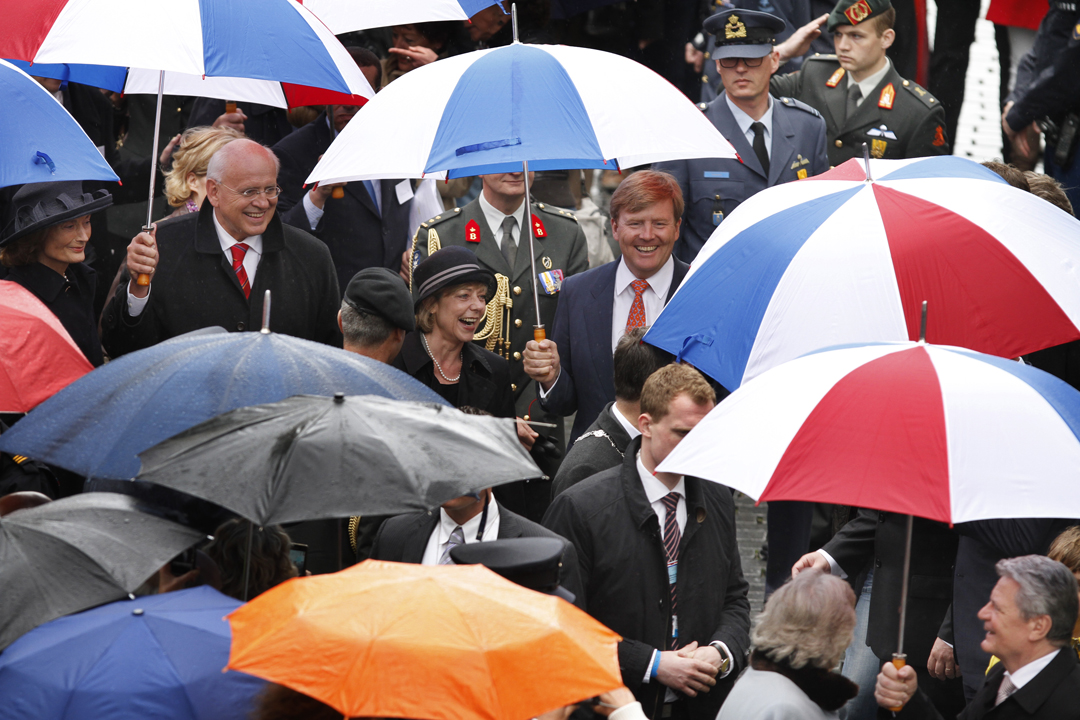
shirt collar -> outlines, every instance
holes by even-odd
[[[611,410],[614,417],[628,434],[631,440],[640,435],[640,431],[626,418],[623,415],[618,408],[617,404],[613,404]]]
[[[737,124],[744,135],[751,132],[751,125],[756,121],[736,105],[725,92],[724,97],[727,104],[732,113]],[[768,98],[768,108],[759,121],[763,124],[767,132],[771,133],[771,121],[773,106],[773,102],[770,95]]]
[[[1005,672],[1005,677],[1008,677],[1016,688],[1019,689],[1035,678],[1056,656],[1063,649],[1058,649],[1057,651],[1049,653],[1019,668],[1015,673]]]
[[[654,293],[665,300],[673,278],[674,270],[674,256],[670,256],[664,265],[652,276],[646,279]],[[615,294],[618,295],[625,291],[636,278],[626,265],[624,259],[620,258],[615,280]]]
[[[484,216],[493,235],[500,230],[503,221],[507,215],[487,201],[482,190],[478,197],[480,206],[483,212]],[[520,235],[521,229],[523,225],[524,209],[524,203],[523,201],[512,215],[517,221],[517,227]]]
[[[686,499],[685,481],[685,477],[681,475],[675,488],[670,489],[645,468],[639,451],[637,456],[636,465],[646,496],[650,505],[659,501],[671,492],[679,493],[682,498]]]
[[[872,75],[857,83],[860,88],[864,101],[869,99],[874,90],[883,79],[892,67],[891,62],[886,55],[886,62],[882,69]]]
[[[225,230],[216,217],[216,209],[212,209],[210,213],[212,218],[219,243],[223,253],[231,260],[230,248],[239,241],[234,238]],[[249,251],[252,251],[261,256],[263,247],[262,242],[262,235],[255,235],[246,238],[242,241],[249,246]]]
[[[439,513],[440,520],[439,525],[439,545],[445,544],[458,524],[448,515],[444,509],[440,508]],[[480,512],[461,526],[466,543],[475,542],[483,512]],[[494,524],[500,516],[498,504],[492,495],[488,505],[488,516],[483,538],[494,538],[490,535]]]

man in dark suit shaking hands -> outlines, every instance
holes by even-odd
[[[610,208],[612,231],[623,255],[620,259],[565,280],[548,341],[529,341],[523,358],[525,372],[541,386],[540,403],[548,411],[565,416],[577,413],[571,437],[577,439],[597,418],[606,405],[614,400],[613,352],[624,332],[652,324],[685,276],[690,266],[671,256],[678,237],[685,203],[677,181],[670,174],[652,171],[639,171],[626,178],[612,196]]]
[[[1000,578],[991,593],[989,602],[978,612],[986,632],[981,648],[1001,659],[987,673],[981,688],[957,720],[1032,718],[1062,720],[1080,717],[1080,667],[1075,653],[1069,646],[1078,611],[1077,582],[1071,571],[1063,564],[1038,554],[1000,560],[995,567]],[[909,666],[898,670],[887,662],[878,677],[874,695],[882,707],[905,707],[896,717],[933,718],[941,717],[918,688],[915,674]],[[965,672],[978,672],[977,668],[965,668]]]

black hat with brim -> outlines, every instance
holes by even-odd
[[[415,317],[411,295],[400,275],[384,267],[374,267],[364,269],[355,274],[346,288],[343,299],[347,304],[360,313],[382,317],[393,325],[408,332],[415,329]]]
[[[480,264],[474,253],[466,248],[458,246],[450,246],[435,252],[419,264],[413,272],[413,285],[414,311],[418,309],[423,300],[434,295],[448,286],[470,283],[484,284],[488,291],[487,296],[489,300],[494,296],[497,286],[494,273]]]
[[[113,204],[113,198],[107,190],[99,190],[93,193],[83,193],[82,181],[60,181],[26,184],[16,192],[11,202],[12,218],[5,229],[3,237],[0,241],[0,247],[7,245],[38,230],[99,211]]]
[[[776,36],[786,28],[786,22],[781,18],[765,12],[733,8],[716,13],[705,20],[703,30],[715,36],[715,47],[711,55],[714,60],[732,57],[753,58],[768,56],[775,48]]]
[[[889,0],[840,0],[828,17],[827,27],[830,32],[843,25],[858,25],[886,12],[892,6]]]
[[[572,603],[576,600],[574,594],[561,587],[559,583],[561,561],[567,541],[553,537],[529,537],[496,540],[457,545],[450,550],[450,558],[458,565],[480,564],[519,585],[535,591],[558,596]]]

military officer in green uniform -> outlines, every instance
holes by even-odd
[[[828,29],[832,32],[836,55],[813,55],[806,58],[799,72],[773,77],[769,88],[773,95],[793,97],[817,109],[826,120],[828,160],[834,166],[854,157],[862,157],[865,142],[872,157],[897,159],[946,154],[950,152],[950,143],[945,131],[945,113],[939,101],[914,82],[903,78],[896,72],[885,52],[895,39],[895,11],[888,0],[840,0],[828,18]]]
[[[544,412],[536,398],[536,385],[523,370],[522,357],[527,341],[532,340],[536,316],[531,282],[537,282],[541,321],[550,333],[562,282],[565,278],[588,269],[587,240],[572,212],[543,203],[532,202],[536,276],[532,276],[528,235],[523,231],[525,186],[522,172],[482,176],[483,189],[478,198],[464,207],[446,211],[420,225],[414,238],[410,261],[413,268],[433,250],[452,245],[465,246],[474,252],[481,263],[496,274],[498,285],[495,297],[489,299],[486,320],[476,335],[476,341],[509,359],[517,414],[521,418],[556,424],[556,428],[537,427],[540,434],[551,439],[558,450],[558,459],[546,468],[552,477],[565,447],[563,418]],[[511,509],[539,522],[549,501],[550,483],[542,483],[542,488],[531,489],[524,512],[517,507]]]

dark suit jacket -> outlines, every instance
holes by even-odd
[[[903,79],[894,67],[890,68],[878,86],[865,98],[851,118],[846,118],[846,98],[849,78],[843,77],[833,87],[829,87],[830,80],[841,67],[835,55],[814,55],[805,60],[800,72],[771,78],[770,92],[775,96],[789,96],[802,101],[820,111],[827,125],[827,149],[830,163],[835,166],[849,159],[863,157],[862,144],[869,144],[873,157],[908,158],[946,154],[950,151],[949,139],[945,132],[945,114],[940,102],[913,81]],[[889,103],[881,94],[890,83],[893,87],[892,108],[881,107]]]
[[[336,318],[342,300],[330,257],[324,245],[303,231],[283,225],[275,215],[262,237],[263,250],[249,298],[245,297],[231,265],[219,243],[212,217],[214,207],[204,202],[201,211],[160,223],[156,234],[160,262],[151,284],[149,299],[142,313],[134,319],[127,313],[127,271],[102,316],[102,342],[112,358],[200,328],[220,326],[230,331],[257,330],[261,329],[264,291],[272,290],[271,331],[341,347],[341,337]]]
[[[401,181],[391,180],[375,181],[380,190],[381,214],[362,181],[345,184],[343,199],[327,199],[322,217],[313,231],[310,226],[302,201],[307,190],[303,186],[318,160],[331,144],[333,137],[325,112],[314,121],[281,140],[272,148],[281,162],[279,181],[282,191],[279,204],[284,222],[312,233],[328,246],[337,271],[339,286],[344,289],[356,272],[371,267],[384,267],[398,271],[408,238],[408,217],[412,199],[399,203],[395,187]]]
[[[370,555],[370,559],[411,563],[420,563],[432,532],[436,529],[439,519],[438,512],[428,513],[414,513],[392,517],[383,522],[375,538]],[[505,539],[527,537],[555,537],[566,542],[560,572],[560,585],[581,599],[581,584],[577,554],[573,545],[552,531],[511,511],[500,504],[499,509],[500,525],[497,539]]]
[[[510,382],[509,365],[505,359],[480,347],[474,343],[466,343],[463,348],[463,368],[458,385],[458,407],[469,406],[485,411],[497,417],[511,418],[515,416]],[[433,361],[424,348],[418,330],[406,334],[399,356],[390,364],[438,391],[434,373]]]
[[[614,414],[618,411],[613,400],[603,410],[594,422],[581,437],[576,438],[553,481],[552,496],[558,495],[583,480],[607,469],[621,465],[631,438]]]
[[[623,637],[618,652],[623,681],[641,703],[646,714],[657,720],[662,710],[666,687],[656,681],[642,682],[654,649],[667,650],[672,636],[671,599],[667,562],[658,519],[648,501],[635,465],[641,439],[637,438],[629,444],[623,464],[587,479],[553,499],[543,524],[571,541],[577,549],[583,585],[585,610]],[[749,643],[749,617],[748,584],[743,575],[736,536],[732,493],[722,485],[691,477],[685,478],[687,522],[680,541],[677,579],[679,647],[696,640],[701,646],[717,640],[725,643],[733,655],[733,669],[709,693],[685,699],[691,720],[712,720],[745,664]]]
[[[549,395],[540,402],[548,411],[564,416],[577,413],[570,438],[579,438],[599,415],[605,405],[614,400],[613,357],[611,342],[615,279],[620,259],[567,279],[563,286],[550,337],[556,343],[560,357],[561,374]],[[690,267],[675,257],[674,274],[665,302],[670,301]]]
[[[1039,674],[995,708],[994,703],[1005,672],[1003,664],[999,663],[990,670],[976,695],[956,720],[979,720],[986,718],[996,720],[1074,720],[1080,717],[1080,669],[1076,655],[1069,647],[1065,647]],[[896,717],[903,718],[941,720],[942,716],[919,690],[909,703]]]
[[[731,142],[741,159],[704,158],[656,163],[652,169],[670,173],[678,180],[686,203],[680,237],[675,246],[676,257],[690,264],[715,229],[713,210],[719,195],[724,218],[746,199],[768,187],[819,174],[829,169],[825,140],[825,123],[818,111],[790,97],[773,101],[770,159],[770,170],[766,174],[751,145],[739,127],[726,99],[724,92],[702,110],[711,123]]]

